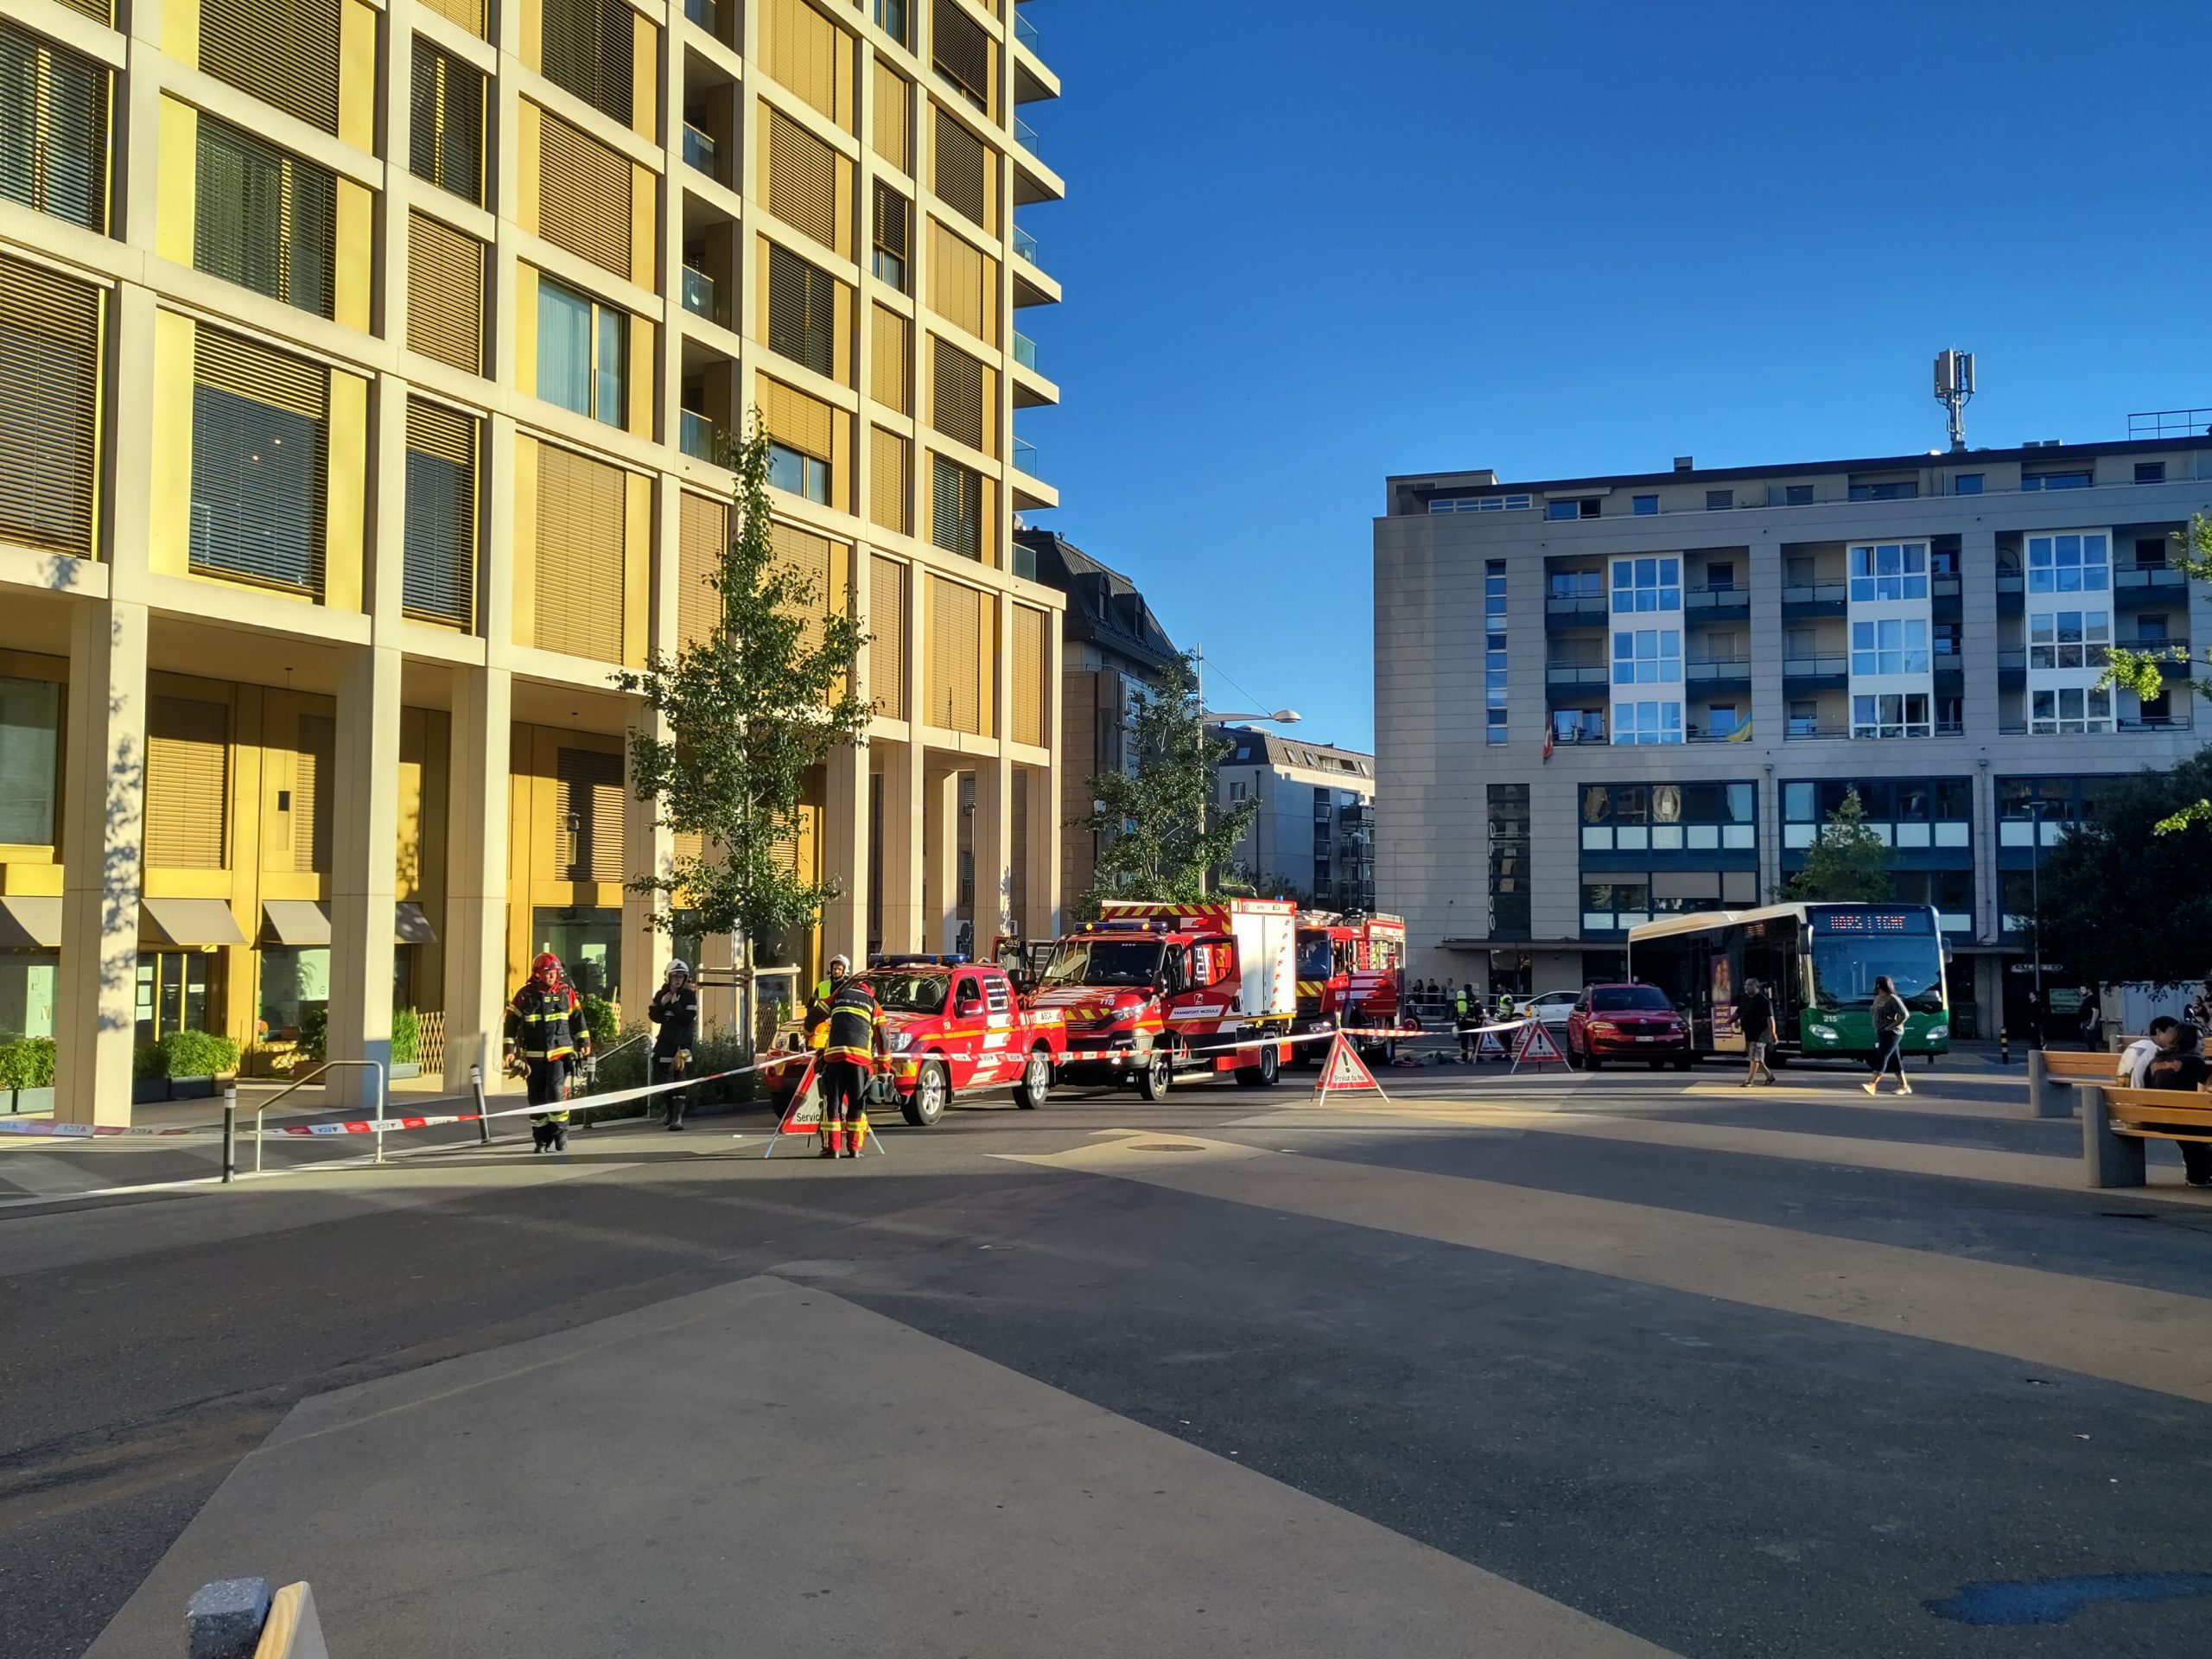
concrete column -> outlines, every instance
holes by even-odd
[[[1994,531],[1977,524],[1962,531],[1960,560],[1961,594],[1961,664],[1963,668],[1963,713],[1966,737],[1985,743],[1997,735],[1999,723],[1999,629],[1996,584],[1996,549]]]
[[[930,769],[923,781],[920,821],[923,950],[945,951],[953,949],[958,925],[958,852],[960,808],[960,772]]]
[[[397,800],[393,781],[398,773],[402,661],[397,650],[373,645],[351,653],[340,673],[335,726],[335,789],[331,892],[332,944],[328,1053],[332,1060],[373,1060],[389,1067],[394,965],[397,842]],[[328,1097],[334,1105],[379,1106],[372,1072],[352,1067],[330,1073]]]
[[[451,728],[448,880],[445,938],[447,992],[446,1086],[450,1091],[466,1087],[470,1064],[481,1063],[487,1089],[498,1089],[504,1014],[508,895],[509,785],[512,704],[512,671],[495,668],[455,670]]]
[[[826,906],[823,919],[823,957],[843,953],[857,966],[866,965],[868,906],[869,795],[868,750],[855,745],[843,743],[826,757],[827,793],[823,824],[825,878],[839,888],[839,895]]]
[[[997,937],[1015,931],[1012,905],[1013,860],[1024,855],[1013,845],[1012,821],[1014,763],[1002,753],[981,760],[976,769],[976,812],[973,839],[976,882],[974,909],[975,950],[979,957],[988,955]]]
[[[56,1020],[56,1121],[66,1123],[126,1125],[130,1122],[136,975],[143,869],[148,612],[142,603],[118,601],[76,605],[72,613],[63,840],[64,885]]]
[[[1062,931],[1062,907],[1071,896],[1062,893],[1063,838],[1066,830],[1064,799],[1065,780],[1075,758],[1067,753],[1065,723],[1065,618],[1055,612],[1047,622],[1046,646],[1046,655],[1045,735],[1051,748],[1050,766],[1032,776],[1029,805],[1029,831],[1032,845],[1028,893],[1031,915],[1023,921],[1028,938],[1056,938]]]
[[[925,786],[921,749],[917,743],[884,741],[871,746],[883,759],[882,905],[883,950],[888,954],[914,952],[923,949]]]

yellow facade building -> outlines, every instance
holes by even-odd
[[[625,789],[626,736],[645,715],[609,677],[715,625],[705,575],[730,526],[722,440],[757,407],[772,437],[779,547],[873,636],[857,671],[878,711],[868,739],[821,767],[794,858],[844,889],[819,930],[780,953],[804,971],[829,951],[942,950],[1057,925],[1060,594],[1022,575],[1013,514],[1057,503],[1013,433],[1016,409],[1058,400],[1014,315],[1060,297],[1016,211],[1064,194],[1015,109],[1059,90],[1010,0],[8,0],[0,9],[0,1038],[55,1037],[59,1117],[127,1122],[135,1047],[178,1027],[228,1033],[258,1063],[326,1019],[332,1058],[387,1058],[394,1007],[435,1014],[433,1062],[455,1088],[496,1044],[500,1006],[537,949],[561,950],[584,984],[639,1009],[671,950],[627,880],[677,850]],[[730,961],[728,940],[683,941],[712,969]]]

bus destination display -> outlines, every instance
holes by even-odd
[[[1812,918],[1815,931],[1819,934],[1846,935],[1924,933],[1933,931],[1931,913],[1924,909],[1887,910],[1884,909],[1847,910],[1815,910]]]

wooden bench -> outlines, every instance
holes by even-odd
[[[2115,1081],[2120,1057],[2118,1052],[2050,1051],[2038,1049],[2029,1052],[2029,1116],[2038,1118],[2063,1118],[2075,1115],[2075,1087],[2088,1084],[2111,1084]]]
[[[2142,1090],[2120,1087],[2107,1084],[2083,1085],[2083,1141],[2088,1183],[2093,1187],[2142,1186],[2146,1181],[2144,1141],[2147,1139],[2212,1142],[2212,1094],[2196,1091]]]

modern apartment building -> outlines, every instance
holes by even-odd
[[[609,678],[716,626],[704,575],[730,527],[721,439],[757,408],[773,442],[777,542],[829,606],[850,607],[873,638],[855,671],[879,711],[868,739],[819,770],[791,856],[844,886],[819,931],[775,950],[804,969],[828,949],[923,948],[957,927],[958,849],[972,847],[990,929],[1052,930],[1059,861],[1056,801],[1060,595],[1014,573],[1012,514],[1054,503],[1014,433],[1016,410],[1058,399],[1014,315],[1060,296],[1018,213],[1064,194],[1017,109],[1059,92],[1032,24],[1009,0],[10,0],[0,22],[0,1033],[56,1036],[61,1116],[112,1122],[128,1115],[133,1045],[184,1025],[276,1046],[322,1014],[334,1058],[382,1058],[394,1004],[442,1014],[444,1075],[460,1085],[534,950],[563,950],[586,984],[640,1007],[670,949],[626,880],[677,850],[625,788],[626,736],[645,715]],[[726,967],[728,940],[681,945]]]
[[[1270,891],[1272,884],[1287,884],[1325,908],[1347,912],[1375,910],[1376,893],[1373,848],[1376,782],[1374,755],[1238,725],[1214,728],[1232,747],[1217,767],[1217,799],[1226,807],[1256,798],[1260,807],[1236,851],[1235,861]]]
[[[1080,899],[1094,885],[1102,836],[1081,825],[1095,807],[1090,781],[1100,773],[1133,769],[1135,763],[1135,729],[1137,695],[1157,688],[1158,676],[1179,650],[1133,581],[1048,530],[1020,529],[1016,531],[1017,569],[1065,594],[1066,600],[1062,658],[1061,776],[1061,892],[1070,904]]]
[[[2106,645],[2183,645],[2212,637],[2212,607],[2168,562],[2171,535],[2212,505],[2212,442],[2201,418],[2138,440],[1717,469],[1511,482],[1484,471],[1391,478],[1375,535],[1378,761],[1391,793],[1377,844],[1381,902],[1408,915],[1414,969],[1523,991],[1563,988],[1621,970],[1626,930],[1656,914],[1761,903],[1799,867],[1827,817],[1853,786],[1891,854],[1895,897],[1936,906],[1954,954],[1952,991],[1962,1032],[2021,1029],[2020,924],[2031,910],[2038,853],[2088,812],[2106,779],[2184,759],[2199,743],[2185,666],[2155,701],[2095,686]]]

